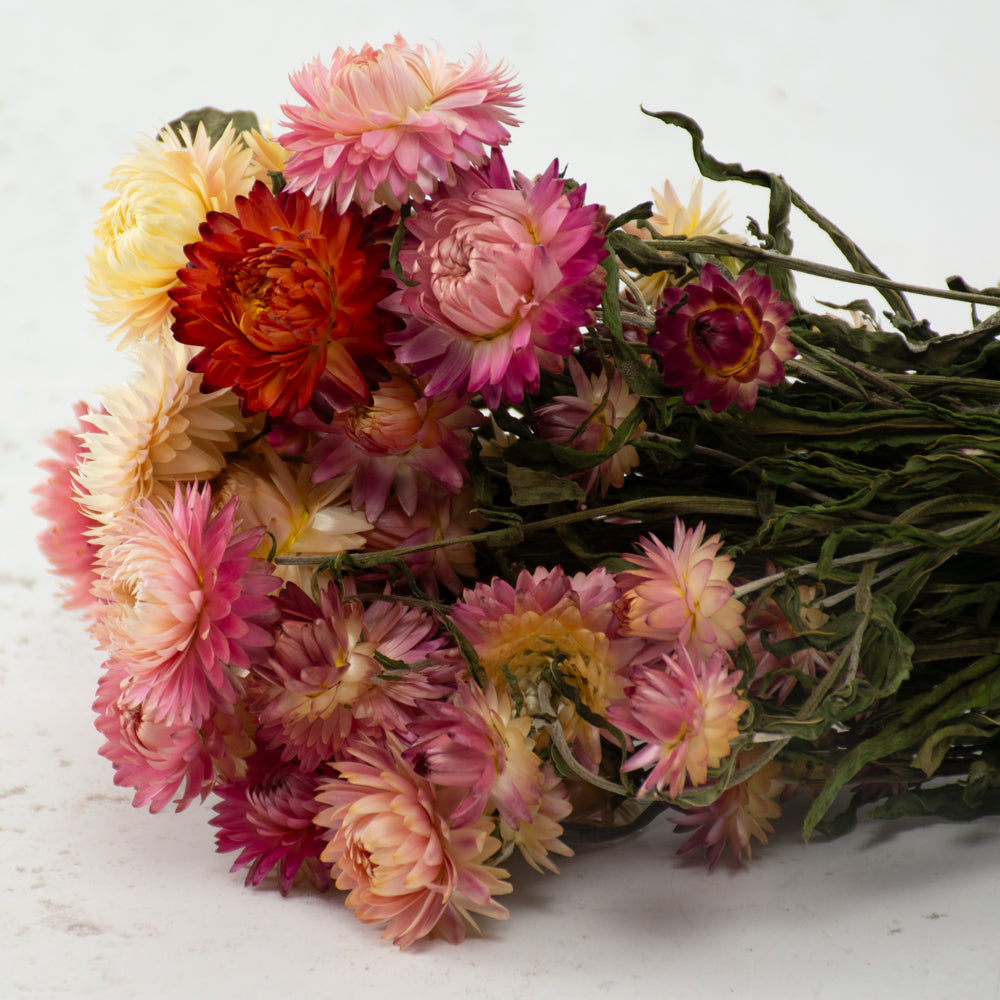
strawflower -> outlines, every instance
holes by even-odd
[[[114,195],[105,205],[95,232],[100,241],[90,260],[89,288],[101,320],[114,326],[122,347],[145,341],[164,343],[170,339],[170,290],[178,284],[177,271],[185,266],[184,246],[197,240],[199,227],[209,212],[232,210],[236,196],[245,195],[257,180],[267,180],[267,166],[256,161],[253,152],[230,125],[213,145],[202,123],[193,136],[185,123],[176,131],[167,127],[155,138],[142,138],[135,153],[116,166],[107,187]]]
[[[425,394],[480,392],[489,408],[496,409],[501,399],[515,403],[538,388],[541,369],[561,371],[563,360],[581,340],[580,328],[592,322],[592,309],[599,303],[604,282],[600,262],[606,256],[598,206],[585,204],[585,186],[567,189],[554,163],[534,181],[516,172],[512,177],[498,150],[486,168],[461,176],[455,185],[406,220],[412,242],[399,253],[406,279],[417,284],[404,287],[393,299],[396,308],[412,317],[405,331],[391,336],[397,360],[410,365],[418,376],[428,378]]]
[[[271,592],[279,585],[268,564],[249,556],[262,534],[259,530],[236,533],[234,499],[213,514],[210,488],[177,486],[172,506],[161,512],[149,500],[140,501],[129,515],[119,519],[103,560],[102,574],[93,591],[102,603],[94,632],[116,660],[126,665],[132,674],[132,700],[143,703],[145,714],[159,722],[200,724],[217,709],[231,711],[242,691],[241,673],[272,644],[268,625],[274,612]]]
[[[404,949],[422,938],[441,937],[453,944],[463,941],[469,929],[479,933],[474,914],[505,920],[509,912],[493,898],[511,891],[506,872],[488,863],[501,844],[493,834],[493,820],[486,818],[457,827],[450,825],[447,804],[440,801],[432,784],[420,776],[392,745],[365,744],[353,747],[353,759],[336,762],[337,777],[322,786],[317,798],[326,808],[316,816],[316,823],[331,828],[330,840],[321,857],[335,868],[337,888],[349,891],[346,904],[361,922],[384,925],[383,937]]]
[[[732,283],[712,264],[705,264],[698,278],[680,288],[665,288],[656,317],[656,332],[649,337],[649,344],[661,361],[665,385],[683,388],[683,401],[690,406],[706,400],[714,412],[721,412],[734,402],[743,410],[751,410],[756,403],[760,385],[773,386],[784,380],[784,363],[796,355],[786,324],[794,311],[792,304],[782,300],[767,277],[747,269]]]
[[[446,62],[440,48],[434,53],[422,46],[412,47],[400,36],[377,51],[367,44],[359,51],[338,48],[328,66],[317,59],[289,78],[306,105],[283,105],[288,131],[278,137],[291,154],[284,170],[291,190],[302,190],[321,208],[331,201],[341,213],[353,201],[369,212],[377,202],[397,209],[410,198],[420,201],[434,192],[440,182],[454,182],[455,172],[484,164],[490,148],[507,143],[511,134],[506,127],[518,124],[510,110],[519,106],[518,88],[502,64],[490,67],[481,51],[466,63]]]
[[[220,800],[213,805],[216,816],[209,822],[218,829],[216,840],[218,852],[241,851],[230,870],[247,869],[245,885],[258,886],[271,871],[275,871],[280,892],[287,896],[300,872],[322,890],[330,885],[329,867],[318,859],[325,846],[322,829],[313,822],[321,807],[315,796],[321,782],[329,776],[324,772],[307,772],[293,764],[281,764],[276,753],[263,751],[249,758],[246,775],[217,786],[214,790]]]
[[[645,665],[636,667],[625,699],[609,706],[607,718],[627,735],[642,745],[621,767],[623,772],[649,768],[649,772],[637,791],[638,796],[665,792],[672,798],[678,797],[687,783],[696,787],[705,783],[710,769],[715,768],[731,753],[731,741],[739,734],[738,722],[748,705],[734,692],[742,677],[741,671],[729,671],[723,652],[717,652],[708,661],[692,658],[685,648],[680,648],[674,657],[664,656],[660,669]]]
[[[315,208],[301,192],[273,194],[265,184],[256,184],[248,196],[236,199],[235,214],[212,212],[200,229],[201,240],[185,249],[191,265],[179,271],[180,285],[169,293],[174,302],[173,329],[177,341],[200,348],[190,368],[203,374],[206,388],[232,387],[249,411],[281,416],[302,410],[319,387],[340,405],[372,400],[364,368],[389,359],[383,336],[399,323],[378,304],[392,289],[392,282],[381,274],[387,260],[387,246],[369,242],[364,218],[354,206],[340,214]]]
[[[734,565],[730,557],[718,554],[723,542],[719,535],[705,539],[705,525],[701,522],[695,529],[685,529],[680,520],[676,518],[673,547],[669,548],[654,534],[640,540],[641,555],[632,554],[624,556],[635,568],[618,573],[617,582],[624,594],[617,608],[626,634],[641,636],[678,648],[685,648],[693,655],[707,658],[717,649],[732,650],[743,642],[743,606],[733,595],[733,585],[729,581]]]
[[[697,827],[695,833],[683,843],[677,852],[682,854],[700,847],[706,849],[710,867],[714,867],[728,846],[736,865],[752,857],[752,838],[766,845],[768,834],[773,833],[773,827],[769,821],[781,815],[781,808],[776,800],[786,788],[786,783],[781,777],[782,766],[777,761],[769,761],[741,783],[725,790],[709,805],[689,811],[675,818],[675,832],[687,827]],[[739,767],[751,764],[761,751],[754,750],[741,755],[738,760]]]

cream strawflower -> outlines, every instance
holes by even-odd
[[[269,163],[260,163],[231,124],[213,145],[202,123],[193,137],[184,123],[177,132],[165,127],[156,138],[141,137],[134,152],[114,169],[107,187],[114,195],[104,206],[94,232],[100,242],[90,258],[89,290],[95,302],[98,319],[113,326],[122,348],[144,340],[162,341],[170,337],[169,319],[172,304],[166,293],[178,283],[176,272],[187,265],[183,247],[199,239],[199,227],[209,211],[231,212],[236,196],[247,194],[256,180],[268,181]]]
[[[706,209],[702,209],[702,180],[692,181],[690,197],[687,206],[683,204],[669,180],[665,180],[661,193],[652,188],[654,211],[648,221],[662,237],[685,236],[691,238],[710,236],[738,243],[743,242],[741,237],[725,233],[723,228],[729,217],[727,213],[728,204],[724,195],[717,196]],[[670,276],[665,270],[652,275],[640,275],[636,282],[647,304],[655,305],[664,288],[670,283]],[[629,222],[623,229],[646,240],[653,238],[648,229]]]
[[[171,499],[175,482],[212,479],[226,466],[225,454],[235,449],[238,435],[248,429],[235,396],[229,389],[207,394],[200,393],[201,376],[185,368],[190,355],[181,345],[144,343],[136,350],[141,369],[134,381],[104,391],[102,398],[104,412],[91,412],[81,419],[93,429],[82,435],[85,446],[75,478],[81,505],[92,518],[106,525],[140,498],[149,497],[163,501]]]
[[[365,535],[372,527],[362,512],[354,512],[350,507],[352,477],[346,474],[315,485],[310,479],[315,467],[304,462],[288,463],[266,442],[258,442],[250,459],[229,464],[217,495],[219,501],[235,495],[239,498],[238,514],[244,527],[263,526],[266,533],[252,554],[265,559],[273,548],[275,556],[298,555],[332,555],[365,548]],[[274,572],[284,580],[294,582],[308,592],[314,567],[278,565]]]

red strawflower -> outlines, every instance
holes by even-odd
[[[759,384],[774,386],[784,378],[784,362],[796,355],[785,325],[794,307],[781,299],[768,278],[748,269],[733,282],[728,281],[713,264],[706,264],[697,279],[680,288],[665,288],[656,317],[656,332],[649,337],[649,344],[661,359],[664,384],[684,388],[683,399],[688,406],[707,400],[713,411],[720,412],[735,401],[743,410],[751,410],[756,402]]]
[[[245,197],[236,198],[236,214],[211,212],[200,228],[202,240],[185,248],[191,264],[177,273],[181,284],[170,293],[174,303],[173,331],[177,341],[202,348],[189,367],[202,374],[206,391],[230,386],[244,401],[246,410],[280,416],[300,411],[319,386],[337,406],[371,402],[371,393],[363,369],[390,357],[382,336],[401,324],[377,304],[394,289],[392,281],[381,276],[387,262],[387,246],[379,243],[366,246],[367,226],[359,210],[351,205],[342,214],[316,209],[302,192],[274,194],[261,182]]]

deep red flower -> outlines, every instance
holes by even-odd
[[[377,305],[395,286],[382,275],[387,259],[387,247],[380,243],[366,245],[366,226],[360,211],[353,205],[343,213],[317,210],[303,193],[273,193],[259,182],[246,197],[236,198],[236,215],[212,211],[200,228],[201,241],[185,248],[191,264],[177,273],[181,284],[170,293],[174,303],[173,333],[177,341],[202,348],[189,366],[201,374],[207,391],[230,386],[244,401],[246,410],[284,417],[302,409],[320,386],[338,406],[372,400],[364,370],[367,362],[379,363],[390,357],[382,334],[400,327],[400,322]]]
[[[683,387],[683,401],[690,406],[707,400],[713,411],[720,412],[735,401],[744,411],[754,408],[760,384],[775,386],[784,378],[784,363],[797,353],[788,336],[787,324],[794,307],[781,299],[767,277],[748,270],[731,283],[712,264],[706,264],[697,279],[680,288],[668,288],[662,293],[662,306],[656,313],[656,330],[648,342],[661,361],[665,385]]]

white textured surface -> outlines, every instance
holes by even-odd
[[[694,172],[685,136],[639,114],[638,106],[685,111],[700,121],[715,156],[782,172],[803,195],[843,227],[891,275],[934,285],[959,270],[973,284],[996,283],[998,113],[994,63],[1000,8],[985,2],[677,3],[672,0],[578,4],[449,2],[306,2],[58,3],[4,4],[0,44],[0,292],[5,379],[0,401],[0,493],[4,530],[0,580],[0,997],[364,996],[822,998],[891,996],[992,998],[1000,995],[996,927],[1000,880],[1000,823],[865,826],[843,841],[802,846],[792,823],[742,872],[675,858],[679,838],[663,823],[627,845],[568,860],[558,878],[517,870],[508,923],[488,923],[485,939],[397,952],[329,896],[246,890],[214,847],[208,807],[154,817],[132,809],[100,757],[90,709],[100,660],[72,615],[59,609],[33,538],[40,526],[26,509],[42,437],[71,421],[71,404],[127,371],[90,317],[83,281],[102,184],[137,135],[194,106],[248,107],[278,120],[280,103],[293,97],[286,73],[340,45],[380,44],[398,30],[412,42],[439,41],[455,59],[479,45],[519,70],[526,102],[509,158],[516,168],[535,173],[556,155],[595,198],[623,211],[669,175],[683,194]],[[767,214],[758,191],[733,191],[733,216]],[[933,305],[926,310],[942,330],[963,328],[965,311]],[[797,251],[836,261],[799,219]],[[844,301],[855,291],[828,287],[820,295]]]

